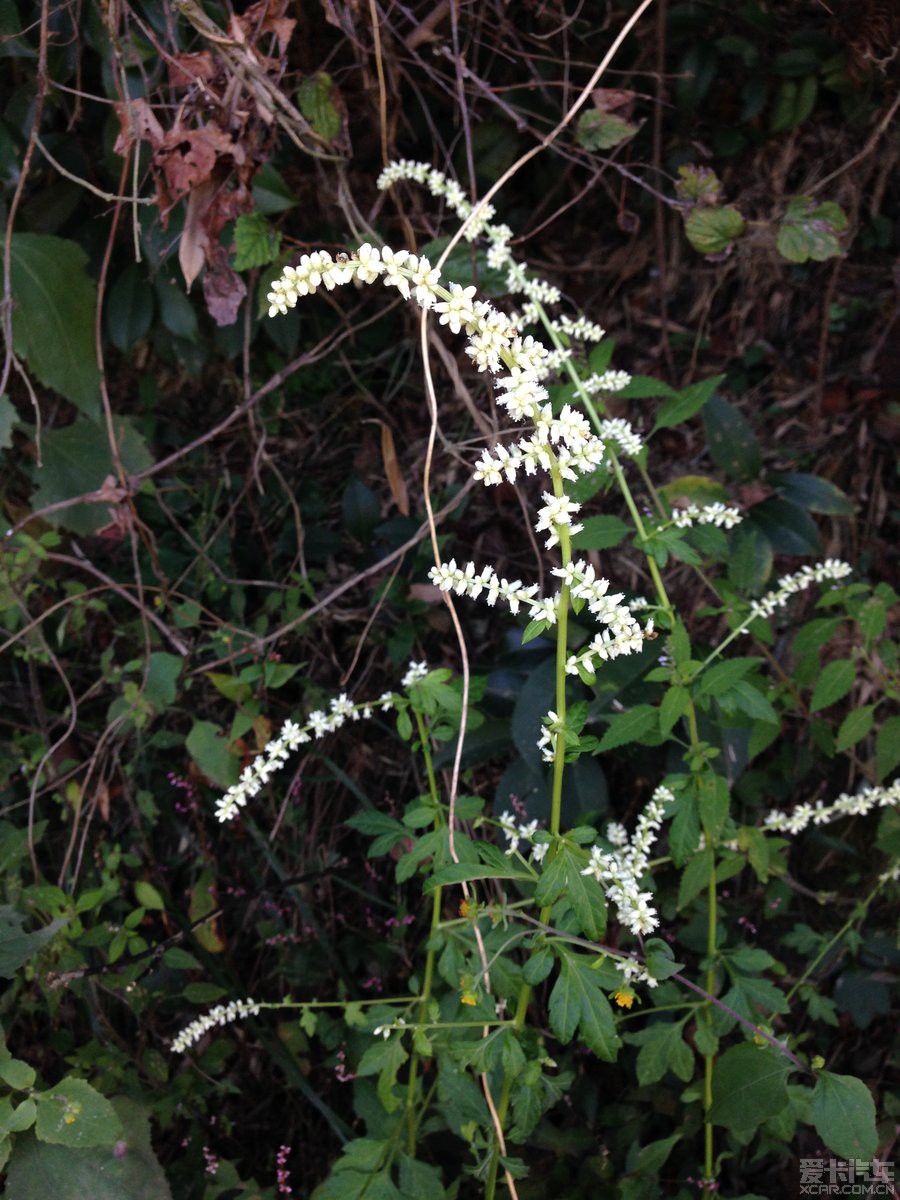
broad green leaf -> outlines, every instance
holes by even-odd
[[[849,713],[844,719],[838,731],[835,747],[838,752],[843,751],[858,743],[861,739],[868,735],[873,725],[875,705],[866,705]]]
[[[729,494],[722,484],[708,476],[696,475],[680,476],[659,488],[660,492],[673,508],[680,502],[702,505],[719,501],[724,503],[729,501]]]
[[[614,715],[599,745],[599,752],[604,752],[640,739],[657,725],[657,709],[650,705],[638,705],[626,712]]]
[[[785,133],[797,128],[807,119],[814,109],[818,91],[818,81],[815,74],[810,74],[801,79],[786,78],[778,85],[770,112],[769,127],[772,133]],[[806,261],[797,258],[791,261]]]
[[[107,335],[114,346],[123,352],[128,350],[149,333],[154,313],[154,292],[147,275],[134,263],[130,263],[118,277],[110,289],[105,305],[104,315]]]
[[[660,707],[660,731],[664,734],[668,734],[680,717],[686,713],[690,706],[690,691],[682,685],[672,685],[664,694]]]
[[[86,272],[87,256],[76,242],[50,235],[18,232],[12,235],[11,258],[12,317],[14,348],[26,361],[30,370],[42,384],[57,391],[89,417],[99,412],[100,378],[95,347],[96,287]]]
[[[821,538],[817,526],[807,510],[780,498],[771,497],[751,509],[751,520],[767,537],[776,553],[799,555],[815,555],[821,552]]]
[[[164,651],[155,651],[150,655],[148,672],[144,686],[144,699],[150,702],[158,709],[166,708],[174,703],[177,693],[177,681],[184,665],[184,658]]]
[[[42,436],[42,466],[31,469],[38,488],[32,497],[32,506],[38,508],[100,489],[105,479],[114,472],[106,428],[86,418],[79,418],[72,425],[47,430]],[[49,522],[82,534],[91,534],[111,524],[110,501],[76,505],[47,516]],[[152,458],[143,440],[126,417],[114,416],[113,423],[116,439],[123,465],[128,472],[136,472],[151,465]]]
[[[0,1061],[0,1078],[11,1088],[17,1090],[24,1090],[33,1086],[36,1076],[34,1069],[27,1063],[14,1057]]]
[[[579,117],[576,128],[576,140],[585,150],[598,150],[609,149],[632,137],[638,132],[638,127],[615,113],[596,109],[583,112]]]
[[[743,656],[730,659],[707,668],[699,677],[700,681],[697,693],[700,696],[717,696],[729,690],[735,683],[743,678],[762,662],[762,658],[751,656]]]
[[[725,375],[718,375],[706,380],[689,385],[664,403],[658,411],[652,432],[665,428],[676,426],[690,419],[706,404],[716,388],[724,379]]]
[[[723,470],[734,478],[748,480],[758,475],[761,469],[761,452],[755,435],[748,421],[736,407],[719,396],[713,395],[703,408],[703,419],[709,453],[715,463]]]
[[[591,959],[565,951],[561,957],[561,970],[550,996],[549,1007],[550,1026],[562,1043],[569,1043],[578,1027],[583,1042],[600,1058],[606,1061],[614,1061],[621,1043],[616,1031],[611,1007],[604,991],[605,982],[599,974],[591,969]]]
[[[743,233],[745,226],[744,218],[736,208],[728,206],[723,208],[700,207],[694,209],[685,220],[685,229],[688,240],[695,250],[705,255],[717,254],[729,249],[733,242]]]
[[[12,979],[18,969],[42,948],[67,922],[67,918],[56,918],[47,926],[32,933],[26,933],[23,928],[26,917],[10,906],[1,906],[0,911],[0,978]]]
[[[298,201],[277,169],[267,162],[260,169],[254,177],[253,188],[253,197],[256,210],[264,214],[271,215],[285,211],[297,205]]]
[[[776,243],[779,253],[790,261],[796,263],[803,263],[811,260],[821,262],[842,254],[842,247],[839,236],[847,227],[847,218],[840,206],[833,202],[817,205],[810,197],[799,196],[790,201],[780,225]]]
[[[572,545],[574,549],[607,549],[618,545],[634,530],[618,517],[613,515],[599,515],[585,518],[583,522],[583,529],[572,537]]]
[[[718,1060],[713,1070],[712,1101],[709,1117],[713,1124],[722,1125],[734,1131],[753,1130],[765,1120],[781,1111],[789,1099],[786,1084],[789,1063],[787,1059],[768,1047],[762,1048],[746,1043],[729,1048]]]
[[[675,189],[679,199],[695,204],[714,206],[719,198],[722,185],[715,172],[709,168],[692,164],[679,165]]]
[[[870,1092],[863,1081],[855,1077],[822,1071],[818,1079],[812,1096],[811,1116],[817,1132],[828,1148],[843,1158],[852,1159],[871,1159],[878,1146],[875,1106]]]
[[[40,1141],[73,1147],[84,1148],[112,1144],[120,1138],[123,1132],[123,1126],[111,1102],[84,1080],[67,1076],[57,1084],[34,1097],[37,1104],[36,1136]]]
[[[761,592],[772,571],[774,557],[771,543],[762,530],[753,524],[744,522],[734,533],[728,561],[728,579],[742,593],[753,595]]]
[[[273,229],[266,217],[259,212],[241,214],[236,220],[234,232],[235,252],[234,269],[240,271],[265,266],[274,261],[280,253],[281,235]]]
[[[153,910],[165,911],[165,901],[157,889],[147,881],[141,880],[135,883],[134,888],[136,898],[142,907]]]
[[[883,781],[887,776],[891,774],[900,762],[900,716],[891,716],[884,724],[878,734],[876,741],[876,775],[879,782]]]
[[[111,1102],[122,1127],[119,1139],[114,1145],[101,1145],[84,1149],[38,1141],[31,1133],[16,1140],[14,1152],[9,1162],[6,1200],[115,1200],[171,1200],[171,1193],[163,1171],[152,1150],[148,1118],[141,1106],[120,1096]]]
[[[297,99],[299,108],[317,134],[328,142],[334,141],[341,132],[341,116],[331,98],[333,84],[331,76],[324,70],[314,76],[304,79],[298,88]]]
[[[185,742],[186,749],[204,775],[223,790],[237,782],[239,771],[238,759],[232,754],[219,726],[209,721],[195,720]]]
[[[826,665],[816,683],[810,705],[810,711],[815,712],[834,704],[849,693],[856,678],[856,667],[851,659],[834,660]]]
[[[616,395],[622,398],[633,399],[660,398],[676,398],[680,394],[668,384],[654,377],[634,375],[626,386],[618,391]]]
[[[682,874],[679,886],[677,908],[682,909],[696,896],[708,886],[714,862],[714,854],[712,848],[706,848],[693,856],[689,861]]]
[[[800,473],[773,473],[770,478],[784,499],[812,512],[835,515],[852,515],[854,511],[853,504],[843,491],[827,480],[812,474]]]
[[[186,985],[182,994],[191,1004],[205,1005],[214,1004],[227,994],[225,989],[216,984],[204,982],[194,982]]]

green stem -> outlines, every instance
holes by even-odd
[[[713,1127],[709,1119],[709,1115],[712,1104],[712,1082],[714,1062],[714,1055],[705,1055],[704,1086],[704,1182],[709,1183],[714,1179],[714,1150]],[[713,853],[708,884],[708,909],[707,954],[710,961],[706,979],[706,989],[709,994],[713,995],[715,984],[715,965],[714,961],[717,949],[717,899],[715,869],[715,854]],[[705,1015],[707,1023],[711,1026],[713,1018],[713,1007],[711,1002],[706,1002]],[[689,712],[693,715],[693,704]]]
[[[427,731],[421,713],[413,707],[431,798],[435,808],[434,828],[437,832],[441,828],[440,798]],[[407,1148],[410,1155],[414,1156],[419,1120],[416,1116],[415,1098],[420,1055],[414,1049],[411,1055],[407,1088],[406,1106],[407,1114]],[[419,1001],[419,1024],[424,1026],[431,995],[435,970],[436,951],[429,947],[426,957],[424,976]],[[429,939],[430,941],[440,925],[442,892],[441,886],[434,890]]]
[[[838,931],[820,950],[807,966],[802,974],[787,993],[785,999],[789,1003],[795,994],[830,951],[846,934],[855,923],[864,919],[867,913],[868,908],[883,886],[883,882],[879,882],[864,900],[856,907],[850,917]]]

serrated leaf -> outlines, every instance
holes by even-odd
[[[828,1148],[843,1158],[868,1160],[872,1158],[878,1146],[875,1105],[870,1092],[863,1081],[854,1077],[822,1071],[812,1095],[811,1117],[817,1131]]]
[[[14,348],[40,382],[63,395],[85,414],[91,416],[99,412],[100,380],[95,344],[96,288],[86,272],[87,256],[76,242],[54,236],[30,233],[13,233],[10,264],[13,307],[12,319]]]
[[[638,740],[657,725],[657,709],[650,705],[638,705],[624,713],[614,714],[598,748],[598,752],[604,752]]]
[[[849,713],[844,719],[838,731],[835,748],[839,752],[846,750],[857,743],[871,732],[873,724],[875,705],[866,705]]]
[[[714,862],[714,855],[711,848],[707,848],[693,856],[687,864],[682,874],[679,886],[677,906],[679,910],[684,908],[692,899],[708,886]]]
[[[744,231],[745,225],[743,217],[736,208],[729,206],[722,208],[702,207],[694,208],[685,220],[685,232],[690,243],[697,251],[705,255],[717,254],[727,250]]]
[[[574,549],[594,549],[599,550],[611,548],[620,544],[624,538],[633,532],[632,528],[618,517],[613,515],[600,515],[585,518],[582,523],[584,528],[573,536],[572,545]]]
[[[123,1133],[122,1124],[110,1101],[84,1080],[67,1076],[57,1084],[34,1097],[37,1104],[36,1136],[40,1141],[73,1147],[83,1148],[113,1144]]]
[[[281,234],[273,229],[266,217],[259,212],[241,214],[236,220],[234,232],[235,254],[234,269],[240,271],[265,266],[274,261],[280,253]]]
[[[596,150],[609,149],[634,136],[638,132],[638,127],[624,118],[612,112],[594,109],[584,112],[579,117],[576,128],[576,140],[585,150]]]
[[[328,142],[332,142],[339,136],[341,129],[341,117],[331,98],[333,84],[331,76],[327,72],[321,71],[314,76],[304,79],[298,88],[297,99],[299,108],[317,134]]]
[[[811,260],[821,262],[842,254],[842,248],[838,235],[846,229],[847,219],[841,208],[831,201],[818,206],[810,197],[799,196],[790,201],[780,224],[776,242],[779,253],[790,261],[796,263],[803,263]]]
[[[810,705],[810,711],[815,712],[834,704],[849,693],[856,678],[856,667],[851,659],[834,660],[824,668],[816,683]]]
[[[712,1104],[709,1114],[710,1122],[738,1131],[752,1130],[785,1107],[789,1099],[786,1082],[789,1065],[788,1060],[773,1050],[748,1044],[743,1044],[729,1048],[717,1061],[713,1070],[712,1091]]]
[[[601,979],[591,968],[591,959],[565,951],[562,955],[560,974],[552,991],[549,1003],[550,1026],[563,1044],[570,1042],[577,1028],[585,1044],[599,1057],[605,1061],[614,1061],[621,1043],[616,1031],[612,1009],[604,993]]]

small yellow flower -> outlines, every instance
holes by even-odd
[[[632,1007],[636,997],[634,992],[630,989],[620,989],[614,993],[613,998],[618,1006],[628,1009]]]
[[[464,918],[467,918],[470,914],[471,910],[471,906],[468,900],[463,899],[459,906],[459,915]]]
[[[469,1006],[475,1006],[478,1001],[477,995],[471,991],[462,991],[460,998],[462,1004]]]

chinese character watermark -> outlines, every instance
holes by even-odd
[[[852,1159],[847,1161],[831,1158],[801,1158],[800,1163],[799,1196],[840,1197],[894,1197],[896,1193],[894,1187],[894,1163],[877,1159],[868,1160]]]

